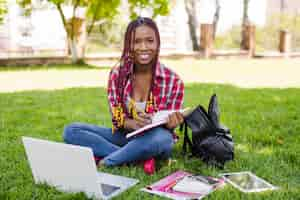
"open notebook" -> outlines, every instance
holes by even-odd
[[[166,197],[171,199],[182,200],[197,199],[201,199],[217,189],[222,187],[224,184],[224,180],[222,179],[212,177],[208,176],[196,175],[183,171],[179,170],[163,178],[156,182],[141,189],[142,191],[157,195]]]
[[[134,131],[127,134],[126,137],[126,138],[130,138],[137,135],[141,134],[147,130],[148,130],[155,127],[165,124],[167,122],[168,116],[174,112],[179,112],[183,114],[185,116],[189,114],[191,110],[190,108],[184,108],[186,109],[174,110],[164,110],[156,112],[152,117],[152,123]]]

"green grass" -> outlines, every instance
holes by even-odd
[[[300,109],[299,105],[300,99],[300,89],[242,89],[226,85],[200,84],[186,85],[186,95],[185,102],[186,106],[193,106],[199,104],[207,106],[210,95],[216,91],[219,98],[222,122],[231,128],[235,142],[235,160],[227,164],[223,170],[218,169],[207,166],[199,160],[195,159],[184,158],[180,155],[182,140],[175,146],[173,157],[176,161],[171,166],[167,166],[165,161],[160,161],[158,165],[159,171],[153,176],[145,175],[141,166],[126,166],[102,169],[107,172],[133,177],[140,180],[139,184],[114,199],[163,199],[139,191],[140,188],[155,181],[175,171],[180,169],[195,173],[215,176],[220,173],[242,171],[250,171],[281,188],[277,191],[252,194],[243,194],[229,185],[211,194],[207,199],[271,199],[275,200],[300,199],[300,193]],[[0,93],[0,100],[0,199],[78,199],[87,199],[83,194],[71,194],[63,193],[45,185],[35,185],[30,170],[21,141],[21,135],[31,136],[56,141],[62,141],[62,133],[64,125],[76,121],[86,122],[100,125],[111,126],[107,105],[105,88],[75,88],[55,91],[36,91],[12,93]]]

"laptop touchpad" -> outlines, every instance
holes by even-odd
[[[108,196],[110,195],[117,190],[121,189],[120,188],[120,187],[107,184],[105,184],[101,183],[101,185],[100,183],[103,195]]]

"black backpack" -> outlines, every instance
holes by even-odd
[[[220,168],[223,168],[226,161],[234,160],[234,143],[232,137],[228,128],[220,124],[219,119],[219,114],[220,116],[217,99],[216,93],[211,97],[209,105],[208,112],[200,105],[195,108],[191,113],[186,116],[184,124],[180,126],[181,132],[184,129],[183,153],[186,154],[187,150],[187,143],[188,145],[193,157],[194,156],[200,158],[201,160],[210,165],[216,166]],[[188,126],[192,131],[192,140],[190,140],[188,133]]]

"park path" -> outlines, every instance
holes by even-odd
[[[185,83],[210,83],[231,84],[239,87],[250,88],[287,88],[291,87],[300,88],[300,59],[275,59],[265,60],[255,59],[209,60],[181,59],[179,60],[163,60],[164,63],[179,74]],[[11,92],[31,90],[52,90],[76,87],[104,87],[106,86],[109,69],[94,68],[92,69],[53,69],[48,69],[30,70],[22,69],[24,70],[0,71],[0,92]]]

